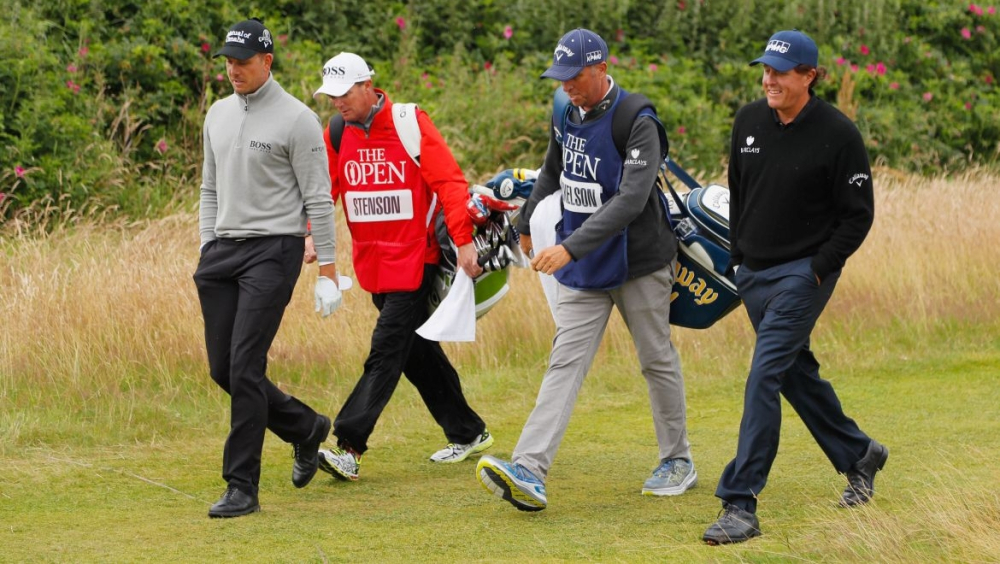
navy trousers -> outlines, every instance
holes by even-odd
[[[277,388],[266,376],[268,353],[301,270],[304,239],[292,236],[276,236],[238,240],[220,239],[209,243],[204,250],[194,276],[205,324],[205,337],[211,378],[231,396],[231,429],[224,448],[223,477],[229,485],[256,496],[258,488],[265,429],[269,429],[285,442],[296,443],[309,439],[317,416],[313,409]]]
[[[422,284],[416,291],[373,294],[372,299],[380,313],[372,335],[370,352],[364,366],[364,372],[334,421],[333,433],[338,439],[338,446],[364,453],[368,447],[367,441],[403,374],[414,385],[435,421],[441,426],[449,442],[463,444],[471,442],[485,430],[485,423],[468,404],[463,393],[459,377],[438,342],[425,340],[414,332],[428,319],[428,298],[437,269],[437,265],[425,265]]]
[[[819,376],[819,365],[809,347],[811,331],[832,294],[840,275],[839,271],[831,274],[819,285],[811,268],[811,258],[806,258],[758,271],[741,266],[736,275],[738,289],[757,337],[751,366],[745,389],[743,414],[740,427],[736,457],[724,468],[715,496],[748,511],[756,512],[756,497],[764,487],[778,449],[781,421],[781,395],[786,398],[837,471],[843,473],[852,467],[865,453],[871,440],[843,410],[840,402],[830,383]]]

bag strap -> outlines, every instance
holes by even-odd
[[[417,105],[413,103],[392,104],[392,116],[395,129],[406,151],[419,167],[420,161],[420,143],[422,137],[417,119]],[[342,115],[338,113],[330,118],[329,125],[329,137],[331,145],[335,151],[339,152],[345,125]]]
[[[644,95],[636,93],[626,93],[615,108],[612,120],[612,138],[619,155],[624,157],[627,148],[627,144],[635,121],[644,109],[656,109],[651,101]],[[561,144],[572,105],[568,96],[562,88],[556,88],[553,97],[553,126],[556,130],[556,140]],[[661,142],[661,157],[666,157],[669,145],[665,130],[659,120],[652,116],[656,122]]]
[[[395,128],[398,135],[407,152],[415,162],[419,165],[421,136],[417,119],[417,105],[414,103],[397,103],[392,105],[392,115]]]

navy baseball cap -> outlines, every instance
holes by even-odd
[[[780,72],[787,72],[800,65],[807,65],[811,67],[818,67],[818,49],[814,41],[802,32],[794,29],[776,32],[770,39],[762,56],[752,61],[749,66],[764,64],[771,67]]]
[[[237,23],[231,27],[227,33],[225,45],[215,53],[213,57],[225,56],[241,60],[245,60],[259,53],[273,53],[273,41],[270,31],[265,28],[261,20],[254,18]]]
[[[540,77],[564,81],[570,80],[577,76],[585,67],[594,65],[606,61],[608,57],[608,50],[606,42],[597,34],[587,29],[579,28],[566,33],[560,40],[554,51],[552,64]]]

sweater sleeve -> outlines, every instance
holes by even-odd
[[[743,255],[739,246],[738,227],[741,209],[741,194],[739,162],[737,145],[738,129],[740,121],[738,113],[731,133],[730,146],[730,151],[727,180],[730,191],[729,218],[730,246],[730,259],[727,271],[743,263]]]
[[[216,162],[209,132],[209,125],[212,115],[211,109],[206,118],[203,130],[203,156],[202,179],[200,190],[199,219],[200,241],[202,245],[217,238],[215,227],[218,210],[218,198],[216,186]]]
[[[519,233],[530,236],[530,219],[536,206],[548,196],[560,189],[560,177],[562,166],[561,145],[556,141],[554,130],[550,127],[549,141],[545,157],[537,179],[533,185],[532,192],[527,201],[522,207],[517,227]]]
[[[290,143],[289,155],[292,168],[302,196],[303,205],[309,220],[318,259],[321,265],[335,262],[335,234],[333,208],[330,192],[330,179],[324,154],[324,144],[322,138],[322,129],[318,117],[311,112],[301,112],[294,128]]]
[[[597,248],[615,233],[630,225],[644,210],[656,183],[660,160],[656,158],[647,158],[644,165],[624,165],[617,193],[589,217],[567,238],[563,241],[563,245],[574,259],[580,259]],[[633,150],[638,150],[640,155],[661,155],[661,144],[656,122],[651,118],[639,117],[634,123],[626,146]]]
[[[848,124],[848,140],[836,155],[831,176],[833,180],[832,197],[835,208],[836,219],[831,236],[818,250],[812,261],[813,272],[822,280],[829,274],[842,268],[848,259],[860,246],[868,234],[874,219],[874,201],[872,176],[867,152],[860,134],[852,124]]]
[[[421,133],[420,154],[420,169],[423,180],[437,196],[443,207],[448,231],[456,246],[461,246],[472,242],[473,226],[471,219],[466,209],[466,203],[469,198],[468,183],[463,173],[442,136],[424,110],[418,109],[417,113],[419,129]]]

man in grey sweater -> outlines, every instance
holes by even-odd
[[[205,336],[211,378],[231,396],[231,426],[223,457],[223,477],[228,485],[225,494],[209,509],[209,517],[234,517],[259,511],[258,490],[265,428],[294,446],[292,481],[297,488],[307,486],[317,471],[319,446],[330,433],[330,419],[282,391],[266,377],[267,355],[300,273],[308,222],[311,227],[319,262],[319,276],[315,288],[315,308],[325,317],[339,307],[341,298],[335,264],[334,216],[322,129],[318,117],[301,102],[285,92],[270,75],[274,43],[270,33],[258,19],[239,22],[228,31],[225,46],[214,55],[226,57],[226,70],[235,93],[211,105],[203,128],[204,156],[200,204],[201,257],[194,276],[205,324]]]

